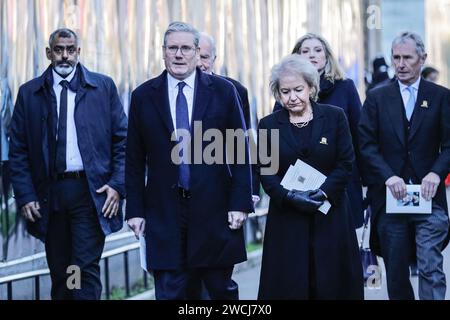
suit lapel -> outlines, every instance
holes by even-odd
[[[42,150],[46,172],[48,176],[50,173],[50,155],[53,155],[56,142],[55,138],[56,136],[56,126],[55,121],[57,121],[57,115],[55,115],[56,110],[55,108],[56,100],[53,93],[53,78],[52,73],[50,67],[46,72],[45,78],[45,82],[42,88],[41,88],[44,99],[44,102],[41,106],[41,128]],[[53,139],[53,141],[49,140]]]
[[[314,102],[312,102],[313,114],[314,118],[313,119],[313,125],[311,135],[311,150],[310,155],[318,145],[321,140],[322,131],[325,119],[324,115],[323,114],[323,107]]]
[[[429,94],[428,90],[428,86],[425,80],[421,79],[420,83],[416,102],[413,113],[411,127],[408,138],[409,143],[417,132],[421,124],[423,119],[428,111],[429,106],[427,102],[427,107],[420,107],[425,100],[430,101],[431,96]]]
[[[47,88],[43,90],[44,97],[45,101],[45,104],[41,105],[41,131],[42,147],[42,151],[44,159],[45,167],[48,176],[50,172],[49,159],[49,153],[53,154],[52,150],[53,146],[49,142],[50,138],[56,136],[49,131],[54,129],[55,125],[54,124],[54,120],[52,119],[53,115],[53,110],[50,110],[50,108],[53,108],[53,103],[52,98]]]
[[[297,153],[299,152],[300,148],[300,146],[296,140],[294,136],[290,127],[291,125],[289,119],[289,114],[287,110],[283,107],[284,108],[277,112],[277,119],[280,124],[281,124],[280,133],[281,136],[290,147]]]
[[[83,99],[87,92],[86,88],[84,86],[80,86],[76,94],[75,99],[75,110],[76,110],[78,106],[80,101]]]
[[[405,145],[404,113],[403,112],[404,106],[400,91],[400,89],[397,80],[395,83],[389,86],[390,90],[389,90],[386,98],[385,109],[388,115],[388,118],[400,142]],[[380,111],[383,112],[383,110]]]
[[[76,86],[77,88],[75,100],[75,110],[76,110],[79,104],[79,103],[84,97],[88,91],[87,87],[95,88],[98,87],[98,83],[93,80],[91,75],[89,71],[84,67],[80,64],[77,65],[77,70],[75,75],[76,79],[73,79],[77,82]]]
[[[191,124],[192,129],[194,121],[200,121],[202,120],[206,110],[209,102],[212,95],[212,86],[211,88],[212,83],[209,77],[203,74],[201,70],[197,69],[196,78],[196,84],[194,96],[193,110],[193,114]]]
[[[191,133],[193,138],[202,135],[202,132],[200,132],[201,126],[195,127],[194,124],[195,121],[202,121],[206,111],[212,95],[213,90],[212,87],[212,83],[209,77],[204,74],[200,69],[197,69],[195,90],[194,94],[193,111],[190,128],[191,128]]]
[[[155,81],[153,85],[153,90],[152,97],[153,103],[158,111],[161,118],[166,128],[171,135],[174,130],[173,123],[171,115],[170,108],[168,93],[167,75],[167,71],[164,71]]]

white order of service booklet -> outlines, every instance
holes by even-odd
[[[289,190],[296,190],[303,191],[319,189],[321,185],[325,182],[326,176],[319,171],[313,167],[302,161],[298,159],[293,167],[292,164],[287,171],[280,184],[285,188]],[[331,207],[329,200],[325,200],[322,206],[318,210],[326,215]]]
[[[403,214],[431,214],[432,210],[432,201],[427,201],[422,196],[421,189],[421,185],[406,185],[407,189],[407,193],[404,199],[399,200],[395,199],[388,187],[386,187],[386,213]]]
[[[140,247],[139,251],[140,255],[140,260],[141,268],[147,272],[149,272],[147,268],[146,251],[146,244],[145,235],[140,233],[139,238]]]

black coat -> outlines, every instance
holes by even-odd
[[[251,129],[251,123],[250,108],[248,96],[248,91],[246,87],[245,87],[238,81],[229,77],[221,76],[223,78],[229,81],[233,84],[237,91],[241,106],[245,123],[247,130]],[[259,178],[256,172],[256,164],[252,166],[252,194],[259,196],[260,192],[260,183]],[[252,139],[250,139],[249,143],[253,143]],[[256,141],[256,136],[255,139]]]
[[[114,83],[112,79],[106,76],[89,71],[79,63],[77,72],[81,73],[81,84],[76,96],[75,105],[75,125],[77,129],[77,140],[88,182],[91,196],[95,204],[99,221],[103,231],[106,235],[121,229],[123,225],[123,217],[120,204],[118,215],[111,219],[105,218],[101,212],[106,198],[106,193],[98,194],[96,190],[106,184],[117,190],[123,199],[125,195],[124,174],[126,134],[127,120]],[[49,131],[48,121],[51,121],[53,111],[51,93],[53,81],[51,66],[40,76],[20,86],[11,124],[11,134],[9,155],[11,178],[17,204],[19,208],[29,202],[39,201],[42,218],[33,223],[28,221],[28,230],[34,236],[44,241],[46,236],[49,214],[49,203],[52,196],[49,160]]]
[[[351,79],[337,80],[333,83],[327,80],[322,75],[320,83],[320,87],[318,103],[332,105],[342,108],[346,114],[349,124],[355,155],[355,162],[353,166],[352,178],[347,191],[349,197],[351,210],[355,228],[361,227],[363,223],[363,211],[364,211],[362,190],[360,170],[360,157],[358,139],[358,126],[361,110],[361,101],[354,83]],[[281,104],[275,103],[274,111],[282,108]]]
[[[148,265],[150,269],[165,270],[180,268],[182,262],[180,220],[181,214],[178,190],[178,167],[171,159],[172,149],[176,146],[176,142],[171,140],[171,135],[174,130],[170,110],[167,83],[167,74],[165,70],[161,75],[144,83],[133,92],[130,107],[126,161],[126,189],[128,194],[126,212],[126,218],[141,217],[146,219],[146,236]],[[253,212],[251,189],[251,171],[249,161],[244,164],[190,164],[192,198],[189,201],[186,252],[187,267],[228,267],[247,259],[242,228],[238,230],[230,230],[228,223],[228,211]],[[220,130],[224,138],[226,129],[241,129],[245,127],[236,91],[231,83],[219,77],[206,74],[197,68],[196,84],[194,98],[192,121],[202,121],[202,131],[193,132],[201,135],[208,129],[216,128]],[[206,147],[210,143],[203,143],[202,150]]]
[[[403,168],[408,158],[415,173],[420,181],[430,172],[438,174],[441,179],[434,201],[447,211],[447,205],[444,181],[449,171],[450,165],[450,105],[450,90],[428,81],[421,79],[411,125],[407,141],[405,141],[404,112],[404,106],[399,87],[398,80],[386,85],[369,91],[363,107],[359,126],[360,138],[360,148],[363,161],[363,175],[368,184],[368,194],[372,208],[372,225],[376,225],[380,214],[385,213],[386,186],[385,181],[393,175],[401,177]],[[373,251],[381,255],[378,239],[376,232],[371,232],[370,245]],[[376,227],[370,230],[375,231]]]
[[[268,129],[270,134],[271,130],[278,129],[280,134],[279,147],[279,171],[274,175],[260,175],[263,187],[270,197],[269,210],[266,225],[259,293],[259,299],[363,299],[363,287],[362,268],[359,256],[357,240],[348,206],[348,200],[345,189],[351,177],[354,155],[348,122],[342,109],[332,106],[312,103],[314,116],[311,138],[311,148],[308,155],[302,155],[291,131],[288,110],[282,109],[260,120],[259,129]],[[283,201],[288,191],[279,184],[290,165],[294,165],[298,158],[322,172],[327,178],[321,189],[327,194],[332,207],[327,215],[317,212],[311,214],[297,211]],[[315,296],[311,295],[310,286],[315,286]]]

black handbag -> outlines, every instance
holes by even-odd
[[[364,223],[361,240],[359,249],[360,255],[363,271],[364,283],[371,287],[379,287],[381,283],[381,269],[379,265],[377,257],[368,247],[364,247],[364,242],[366,234],[368,227],[369,220],[371,215],[370,206],[365,211]]]

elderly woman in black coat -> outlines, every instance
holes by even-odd
[[[344,112],[341,108],[315,103],[319,89],[319,74],[311,63],[298,55],[294,54],[285,58],[272,69],[270,84],[272,92],[283,108],[265,117],[259,122],[259,148],[266,148],[272,159],[278,156],[279,164],[277,172],[273,174],[268,169],[272,164],[259,163],[262,184],[270,199],[269,210],[266,225],[259,292],[259,299],[363,299],[363,281],[357,241],[351,217],[348,198],[345,191],[351,177],[354,154],[348,122]],[[323,173],[327,178],[319,189],[302,191],[284,189],[281,182],[288,168],[296,163],[298,158]],[[317,210],[327,199],[331,204],[331,208],[326,215]],[[263,129],[267,130],[267,142],[261,140]]]
[[[352,179],[350,181],[347,189],[353,221],[355,228],[361,227],[363,223],[363,214],[364,210],[362,188],[359,166],[358,128],[357,128],[361,111],[361,102],[357,91],[355,85],[351,79],[346,79],[344,74],[339,65],[328,42],[321,36],[316,34],[308,33],[300,38],[295,45],[292,52],[300,55],[306,58],[312,63],[319,73],[320,77],[320,82],[318,96],[318,103],[333,105],[343,109],[348,119],[355,155],[355,161],[353,165]],[[274,108],[274,111],[281,109],[281,105],[277,103]]]

